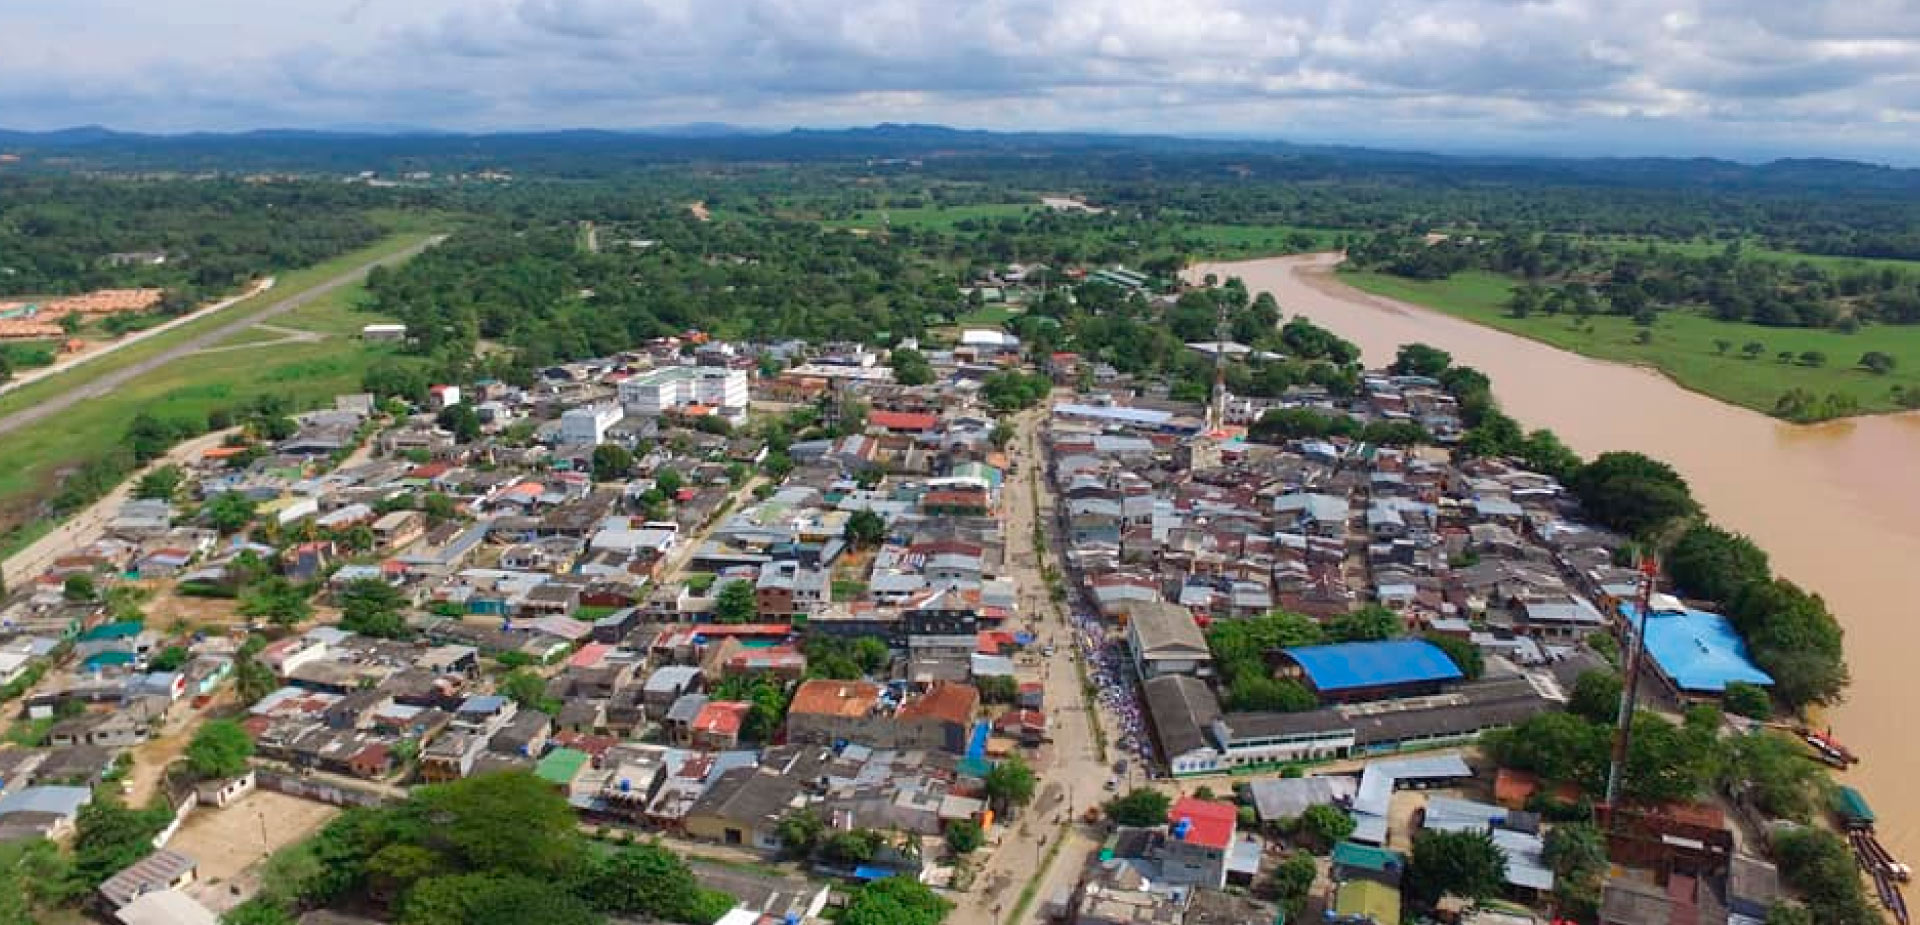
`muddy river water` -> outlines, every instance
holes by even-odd
[[[1770,554],[1775,571],[1824,596],[1844,627],[1852,682],[1847,701],[1827,715],[1837,738],[1863,756],[1863,762],[1840,776],[1863,790],[1879,815],[1882,841],[1910,863],[1920,852],[1920,620],[1920,415],[1879,416],[1806,427],[1791,425],[1684,390],[1657,373],[1585,357],[1346,286],[1331,273],[1337,257],[1322,254],[1196,266],[1190,272],[1196,281],[1209,273],[1242,278],[1251,292],[1270,291],[1287,317],[1300,313],[1362,346],[1369,366],[1385,364],[1399,345],[1419,340],[1489,374],[1505,410],[1528,427],[1547,427],[1584,456],[1610,450],[1635,450],[1669,462],[1683,474],[1715,522],[1749,535]]]

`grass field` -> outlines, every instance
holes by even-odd
[[[1641,329],[1626,317],[1595,315],[1579,328],[1572,317],[1535,314],[1523,319],[1514,318],[1504,309],[1513,281],[1501,275],[1470,271],[1439,282],[1416,281],[1378,273],[1348,272],[1339,279],[1370,292],[1427,306],[1471,321],[1593,357],[1657,368],[1685,387],[1724,401],[1771,414],[1780,395],[1793,387],[1819,394],[1838,393],[1854,396],[1864,412],[1896,411],[1890,387],[1920,388],[1920,336],[1907,327],[1870,325],[1855,333],[1728,323],[1690,312],[1661,312],[1648,344],[1635,343]],[[1895,357],[1898,366],[1890,375],[1875,375],[1854,366],[1863,353],[1877,350]],[[1784,351],[1825,353],[1827,364],[1818,368],[1777,362],[1775,356]],[[1752,341],[1766,348],[1756,360],[1742,357],[1741,348]],[[1729,341],[1732,347],[1723,355],[1715,342]]]
[[[368,345],[352,337],[331,337],[323,341],[186,355],[106,396],[81,402],[61,414],[25,427],[6,436],[6,463],[0,466],[0,510],[19,511],[24,500],[48,491],[61,471],[119,445],[133,416],[143,411],[164,419],[204,420],[210,411],[266,394],[279,395],[302,407],[325,402],[338,393],[358,391],[365,368],[393,347]],[[426,235],[405,233],[315,267],[285,275],[264,299],[258,298],[15,392],[0,400],[0,413],[63,391],[155,353],[209,325],[225,324],[369,261],[417,243]],[[351,314],[350,307],[364,289],[356,283],[272,322],[289,328],[353,332],[373,316]],[[249,328],[226,343],[258,343],[283,336]],[[31,531],[16,531],[0,551],[4,555],[31,539]]]
[[[1920,262],[1894,259],[1868,258],[1813,254],[1768,248],[1749,241],[1742,245],[1740,254],[1751,259],[1793,263],[1803,262],[1834,272],[1890,268],[1920,274]],[[1587,243],[1623,251],[1644,251],[1650,243],[1659,251],[1693,257],[1710,257],[1724,252],[1727,243],[1715,241],[1647,241],[1622,238],[1589,238]]]
[[[1002,303],[1000,304],[986,304],[956,317],[954,323],[959,326],[972,327],[999,327],[1009,320],[1022,314],[1022,309]]]

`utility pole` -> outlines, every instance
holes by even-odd
[[[1629,623],[1630,645],[1623,654],[1625,661],[1623,688],[1620,698],[1605,797],[1608,815],[1608,828],[1613,829],[1618,823],[1617,803],[1631,744],[1631,722],[1637,710],[1640,675],[1645,656],[1645,632],[1653,592],[1659,572],[1658,563],[1650,556],[1644,556],[1640,564],[1641,582],[1634,620],[1637,626]]]

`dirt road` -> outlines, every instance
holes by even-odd
[[[444,236],[436,236],[406,249],[371,261],[267,307],[205,331],[151,357],[106,374],[33,406],[0,418],[0,436],[54,416],[84,400],[106,395],[135,379],[191,354],[204,350],[251,326],[297,309],[342,287],[358,282],[374,267],[399,263],[444,240]]]
[[[91,542],[100,535],[106,525],[130,495],[141,474],[137,472],[92,505],[71,517],[47,534],[0,565],[0,573],[9,587],[16,587],[45,571],[55,559]],[[151,466],[189,463],[207,450],[217,447],[231,431],[220,431],[192,439],[177,445]]]

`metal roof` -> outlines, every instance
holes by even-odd
[[[1290,648],[1284,651],[1301,667],[1317,690],[1328,691],[1430,681],[1458,680],[1464,675],[1443,650],[1429,642],[1415,639],[1348,643]]]

